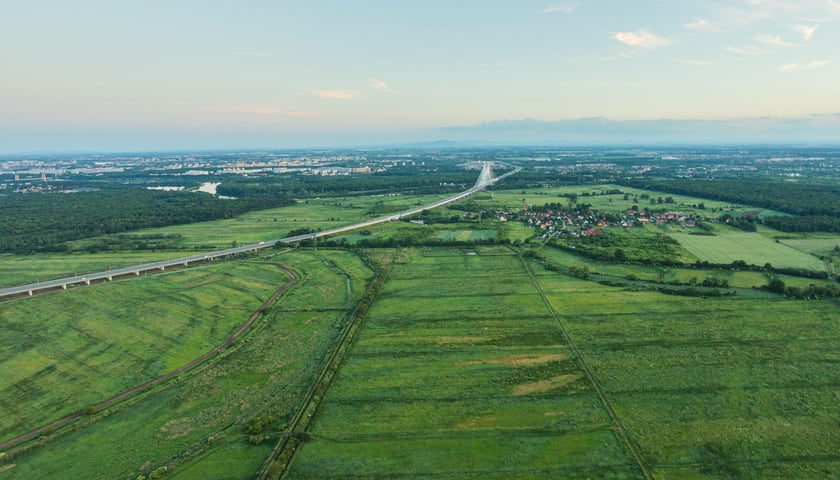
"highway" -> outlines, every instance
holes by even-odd
[[[66,289],[71,286],[88,285],[94,282],[112,281],[114,277],[129,275],[139,275],[144,272],[155,271],[164,271],[167,267],[185,266],[198,261],[206,261],[239,253],[271,248],[278,244],[289,244],[333,235],[386,222],[399,220],[403,217],[449,204],[467,197],[503,179],[520,171],[521,167],[515,167],[510,171],[498,177],[492,177],[491,162],[485,162],[474,186],[448,198],[400,212],[341,227],[269,241],[173,259],[120,268],[96,273],[91,273],[19,286],[0,289],[0,299],[23,295],[31,296],[39,292],[56,289]]]

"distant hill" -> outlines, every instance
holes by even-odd
[[[456,144],[472,145],[539,144],[637,144],[661,143],[668,144],[721,143],[840,143],[840,114],[828,114],[797,118],[774,118],[768,117],[732,120],[614,120],[602,117],[583,118],[570,120],[546,121],[532,119],[492,121],[470,126],[459,126],[440,129],[434,133],[442,138],[461,139]]]

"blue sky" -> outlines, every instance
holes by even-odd
[[[51,150],[150,150],[176,148],[253,148],[384,143],[435,139],[453,129],[502,120],[532,119],[553,122],[595,117],[631,122],[663,119],[743,122],[749,119],[815,119],[830,141],[840,107],[840,0],[621,0],[534,1],[528,0],[392,0],[156,1],[0,1],[0,152]]]

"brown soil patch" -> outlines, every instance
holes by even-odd
[[[513,396],[521,396],[534,393],[544,393],[569,384],[579,379],[582,375],[578,373],[573,374],[566,374],[554,377],[546,380],[520,385],[514,388],[512,392]]]
[[[0,467],[0,473],[3,473],[10,470],[14,469],[16,466],[16,464],[10,464],[8,465],[7,465]]]
[[[493,359],[472,361],[462,363],[465,365],[488,364],[509,365],[517,367],[524,366],[538,365],[556,361],[562,361],[566,359],[568,355],[560,353],[561,354],[515,354]]]
[[[544,416],[548,417],[552,417],[564,415],[566,414],[566,412],[560,411],[549,411],[544,413]]]

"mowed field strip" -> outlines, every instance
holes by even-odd
[[[311,438],[300,448],[290,467],[287,478],[459,478],[477,476],[484,478],[586,478],[596,472],[616,478],[642,478],[641,470],[623,440],[614,432],[614,424],[584,374],[550,312],[532,284],[518,256],[508,249],[480,249],[478,255],[437,255],[442,250],[413,250],[395,266],[372,308],[351,351],[317,413],[309,432]]]
[[[721,264],[727,264],[738,260],[742,260],[749,264],[762,266],[766,263],[770,263],[775,267],[797,268],[820,271],[824,270],[824,265],[818,258],[781,243],[777,243],[770,239],[756,233],[740,232],[725,232],[714,236],[694,235],[675,233],[670,235],[695,256],[704,261]]]

